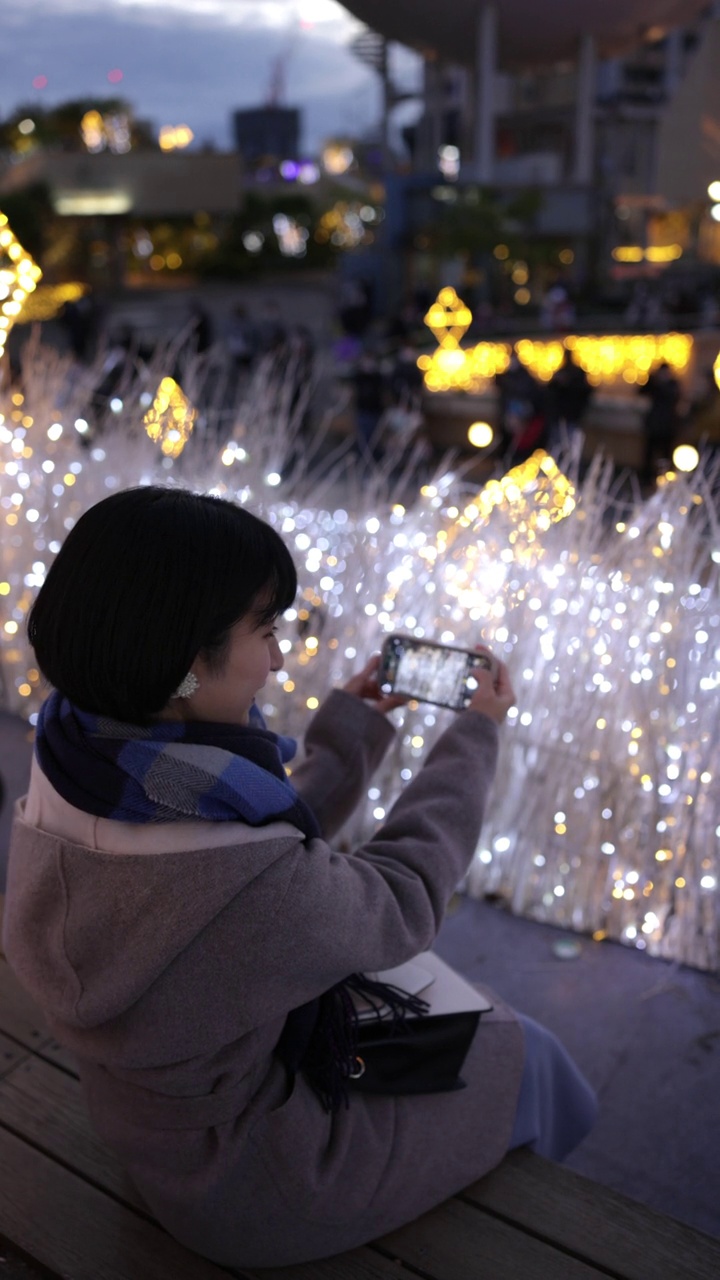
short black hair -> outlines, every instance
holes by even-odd
[[[291,606],[297,591],[297,572],[286,544],[270,525],[237,504],[220,498],[159,486],[145,486],[117,492],[86,511],[68,534],[29,613],[28,634],[40,669],[48,682],[82,710],[132,723],[145,724],[161,711],[199,653],[221,667],[231,626],[253,612],[261,625]]]

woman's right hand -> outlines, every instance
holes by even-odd
[[[515,695],[506,665],[498,660],[495,680],[489,671],[479,670],[475,675],[478,687],[466,709],[486,715],[499,724],[503,722],[510,708],[515,702]]]

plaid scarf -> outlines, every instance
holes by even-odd
[[[253,705],[248,726],[201,722],[154,721],[150,726],[136,726],[82,711],[55,690],[44,703],[38,716],[35,749],[40,768],[55,790],[74,807],[98,817],[132,823],[167,822],[197,818],[212,821],[240,821],[255,827],[282,820],[294,823],[309,840],[321,834],[315,815],[290,784],[283,765],[295,755],[296,741],[267,731],[260,711]],[[288,1014],[276,1052],[291,1075],[302,1070],[328,1112],[348,1103],[347,1082],[355,1071],[358,1023],[353,992],[377,1005],[388,1004],[396,1020],[426,1011],[427,1006],[418,998],[355,973],[326,992]]]
[[[259,709],[253,706],[248,726],[201,722],[154,721],[150,726],[132,725],[79,710],[56,691],[43,704],[37,722],[36,751],[40,767],[56,791],[73,806],[95,816],[131,823],[166,822],[196,818],[212,821],[242,821],[256,827],[278,820],[292,821],[309,839],[320,834],[316,818],[288,781],[283,764],[295,755],[296,741],[267,731]]]

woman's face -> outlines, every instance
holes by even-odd
[[[232,628],[224,663],[215,671],[200,654],[190,667],[199,682],[199,687],[189,699],[171,699],[167,712],[173,718],[236,724],[246,724],[251,706],[257,694],[264,686],[271,672],[279,671],[283,665],[283,657],[277,641],[275,623],[258,623],[257,614],[251,613],[241,620]]]

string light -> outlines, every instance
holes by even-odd
[[[58,409],[66,375],[62,360],[30,344],[23,390],[0,389],[0,654],[7,709],[35,717],[43,695],[42,682],[25,635],[24,618],[58,548],[81,512],[114,489],[150,482],[179,483],[247,503],[279,531],[297,560],[302,591],[281,622],[279,637],[286,667],[262,694],[269,725],[298,736],[329,685],[344,683],[390,631],[401,630],[469,647],[483,641],[510,664],[518,696],[502,737],[498,775],[467,889],[473,894],[497,893],[517,912],[712,970],[718,962],[717,885],[720,820],[720,645],[720,546],[709,500],[716,478],[702,459],[694,473],[668,472],[654,494],[612,520],[613,483],[598,461],[582,482],[542,451],[475,491],[443,468],[413,497],[391,502],[393,458],[376,482],[368,481],[352,503],[302,469],[291,475],[278,463],[292,452],[293,414],[304,410],[261,370],[224,431],[219,410],[209,410],[207,430],[189,435],[196,413],[176,383],[152,369],[158,390],[148,414],[154,437],[137,430],[137,406],[147,389],[139,376],[102,422],[76,397],[66,419]],[[412,702],[393,714],[399,726],[398,752],[380,769],[348,830],[348,839],[364,838],[389,811],[400,789],[410,781],[452,714]],[[448,307],[445,337],[465,321],[461,309]],[[186,429],[178,471],[179,441],[166,438],[183,423]]]
[[[42,274],[41,270],[19,243],[9,226],[7,216],[0,211],[0,355],[1,357],[9,333],[23,310],[27,298],[35,289]]]
[[[571,335],[563,340],[536,341],[522,338],[513,346],[508,343],[481,342],[470,348],[461,348],[460,343],[472,320],[472,314],[451,287],[443,288],[425,316],[425,322],[438,341],[438,349],[431,354],[422,354],[416,362],[423,373],[425,386],[429,392],[463,391],[481,393],[487,390],[493,378],[507,369],[513,351],[534,376],[546,383],[562,364],[566,351],[571,351],[577,363],[587,374],[590,382],[596,386],[621,382],[644,386],[654,365],[666,361],[676,375],[683,375],[689,364],[693,347],[693,337],[677,333],[641,335]]]
[[[195,425],[197,414],[177,383],[170,377],[164,377],[161,381],[153,403],[144,416],[143,422],[148,437],[155,442],[159,442],[163,454],[171,458],[179,457]]]

